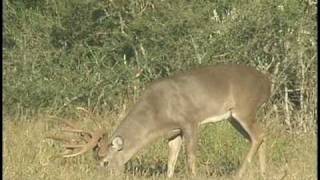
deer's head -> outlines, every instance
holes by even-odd
[[[61,130],[64,132],[75,133],[79,136],[70,138],[71,137],[55,136],[57,135],[51,136],[47,136],[47,138],[66,142],[63,146],[66,150],[64,153],[60,155],[64,158],[68,158],[78,156],[83,154],[93,149],[96,153],[96,158],[100,161],[99,165],[105,167],[109,170],[115,171],[119,171],[123,168],[126,161],[125,158],[125,154],[128,153],[124,151],[124,141],[122,137],[118,136],[111,139],[111,141],[106,141],[104,137],[106,134],[103,129],[99,129],[92,132],[80,129],[75,125],[69,122],[63,122],[67,126]]]
[[[125,159],[126,149],[123,147],[125,146],[123,137],[117,136],[108,141],[110,142],[106,144],[106,141],[102,140],[98,144],[96,151],[97,151],[97,156],[100,161],[100,166],[105,167],[108,169],[115,170],[121,169],[123,168],[126,161]]]

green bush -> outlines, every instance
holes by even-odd
[[[316,112],[315,108],[316,64],[316,6],[306,0],[238,1],[234,0],[172,1],[79,1],[73,0],[63,1],[40,1],[34,0],[12,1],[5,1],[4,48],[3,99],[4,113],[10,115],[30,114],[44,112],[62,115],[72,115],[76,107],[81,107],[97,113],[120,110],[121,106],[139,95],[141,90],[152,80],[203,65],[223,63],[241,63],[250,65],[272,74],[275,86],[270,104],[274,104],[278,107],[279,115],[289,113],[292,123],[282,121],[293,127],[314,127]],[[289,100],[284,98],[285,89],[290,89]],[[304,116],[303,123],[299,125],[301,112]],[[284,104],[290,105],[289,112],[284,108]],[[137,77],[139,71],[141,75]]]

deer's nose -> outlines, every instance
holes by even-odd
[[[100,164],[101,167],[107,167],[109,163],[108,161],[101,161]]]

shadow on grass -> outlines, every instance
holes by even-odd
[[[166,176],[167,172],[167,166],[166,162],[160,161],[153,163],[140,161],[136,159],[130,161],[126,164],[125,173],[137,176],[144,176],[148,177],[161,176]],[[229,160],[225,160],[220,162],[214,163],[213,162],[200,165],[203,167],[198,167],[198,170],[203,169],[201,170],[205,169],[205,175],[208,177],[214,176],[215,177],[221,177],[233,175],[236,172],[240,165],[240,163]],[[187,174],[187,171],[183,168],[184,169],[178,168],[175,169],[175,174]]]
[[[140,161],[137,159],[129,161],[126,165],[125,172],[129,174],[141,176],[148,176],[146,177],[155,176],[165,176],[167,171],[167,166],[165,162],[160,161],[154,162],[156,163],[151,163]]]

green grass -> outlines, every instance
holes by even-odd
[[[55,130],[59,119],[70,119],[78,122],[85,128],[94,128],[95,122],[102,125],[109,133],[115,128],[129,104],[133,104],[142,91],[152,80],[165,77],[180,71],[185,71],[195,67],[213,64],[236,63],[246,64],[264,72],[271,74],[274,86],[270,100],[263,111],[264,117],[262,121],[269,129],[268,146],[268,176],[273,179],[316,179],[316,124],[317,110],[316,106],[317,38],[317,6],[308,0],[262,0],[249,2],[244,0],[160,1],[156,0],[120,1],[37,0],[6,0],[4,4],[3,102],[4,116],[4,178],[10,179],[103,179],[109,176],[96,168],[97,163],[90,153],[78,158],[66,159],[52,158],[62,147],[50,140],[44,139],[45,135]],[[198,156],[199,179],[205,178],[228,179],[237,170],[249,147],[248,143],[227,123],[221,123],[202,127]],[[167,155],[166,141],[160,138],[159,141],[145,149],[129,162],[129,171],[121,178],[128,179],[148,178],[159,179],[163,178]],[[177,164],[176,178],[187,178],[183,152]],[[255,161],[248,175],[249,179],[256,179],[258,171]]]
[[[126,173],[119,177],[113,177],[97,167],[98,162],[94,158],[93,154],[89,152],[81,156],[69,159],[55,158],[53,156],[60,153],[62,149],[61,145],[57,142],[45,138],[44,136],[57,132],[59,124],[57,118],[47,115],[40,115],[26,121],[21,121],[7,117],[4,122],[4,177],[7,179],[118,179],[165,179],[165,171],[167,156],[167,147],[165,139],[159,139],[158,141],[143,149],[129,161]],[[211,124],[201,128],[201,134],[197,156],[198,176],[194,179],[208,179],[212,178],[223,179],[231,178],[237,170],[249,147],[249,143],[244,140],[236,130],[227,122],[220,122],[222,123]],[[311,133],[296,135],[289,134],[278,125],[276,128],[269,129],[269,133],[267,141],[267,175],[268,179],[279,179],[283,176],[287,179],[316,179],[316,135]],[[69,120],[81,125],[83,129],[93,129],[97,127],[94,122],[105,128],[107,132],[112,132],[116,126],[118,117],[108,114],[101,116],[79,113],[79,118]],[[187,178],[184,149],[182,151],[177,162],[175,179]],[[256,157],[246,174],[246,178],[251,179],[259,179],[259,171]]]
[[[252,2],[233,0],[223,1],[219,0],[211,1],[141,1],[133,2],[125,0],[116,2],[102,1],[97,2],[70,0],[53,1],[45,0],[42,4],[36,0],[8,1],[4,3],[5,7],[4,42],[4,81],[3,85],[4,99],[4,113],[11,116],[19,115],[24,116],[45,112],[61,116],[74,116],[77,106],[99,113],[109,110],[120,111],[126,100],[135,98],[145,86],[153,80],[202,65],[228,63],[241,63],[253,66],[262,71],[267,71],[273,76],[276,87],[271,101],[279,106],[284,100],[283,91],[286,85],[289,89],[304,89],[304,104],[315,104],[315,89],[316,79],[316,7],[305,0],[265,0]],[[297,101],[298,92],[290,96],[290,101]],[[306,112],[313,112],[315,107],[310,105]],[[297,112],[298,107],[293,107],[292,113]],[[136,77],[141,70],[141,75]]]

